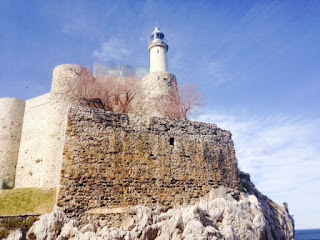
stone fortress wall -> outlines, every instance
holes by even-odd
[[[4,183],[10,186],[7,187],[13,186],[13,183],[15,175],[19,149],[23,118],[25,106],[25,101],[14,98],[2,98],[0,101],[0,182],[0,188]]]
[[[162,109],[157,107],[160,102],[174,104],[177,99],[177,83],[174,75],[166,72],[153,72],[141,80],[142,93],[136,100],[133,111],[126,115],[81,107],[81,80],[90,81],[94,78],[89,70],[77,65],[60,65],[53,70],[52,88],[50,93],[26,101],[10,98],[0,99],[1,115],[1,134],[10,138],[2,137],[1,154],[8,157],[1,158],[2,171],[0,177],[10,185],[15,178],[15,188],[33,187],[38,188],[47,188],[58,187],[58,205],[68,212],[84,213],[100,207],[120,208],[138,204],[172,206],[176,204],[188,204],[207,194],[212,187],[225,186],[237,192],[239,185],[238,171],[234,148],[230,133],[220,129],[215,125],[168,119]]]
[[[66,109],[69,104],[78,104],[79,95],[79,80],[94,78],[89,70],[80,66],[67,64],[57,66],[53,72],[53,78],[51,92],[47,94],[26,101],[19,153],[18,158],[18,163],[16,172],[15,187],[20,188],[32,187],[47,188],[57,187],[58,179],[62,157],[62,151],[64,142],[65,122]]]
[[[136,117],[99,110],[80,107],[71,107],[68,116],[59,191],[57,204],[71,217],[85,213],[95,212],[105,208],[110,211],[141,204],[149,206],[159,206],[172,207],[176,205],[189,204],[208,194],[212,187],[224,186],[232,189],[236,198],[239,187],[239,179],[234,147],[230,132],[219,129],[216,125],[203,123],[152,117],[142,125]]]
[[[93,79],[93,76],[89,70],[83,67],[76,65],[64,64],[56,67],[53,72],[53,76],[51,92],[35,98],[26,101],[12,98],[6,98],[0,99],[0,132],[1,139],[0,152],[0,183],[4,182],[8,185],[12,186],[14,180],[16,188],[36,187],[43,188],[50,188],[58,186],[63,151],[67,109],[68,105],[81,105],[78,97],[82,95],[79,90],[83,80],[89,81]],[[177,89],[175,76],[169,73],[155,72],[142,79],[142,93],[136,100],[134,107],[131,113],[146,117],[155,116],[164,117],[164,113],[154,107],[159,100],[159,97],[163,96],[167,99],[176,97]]]
[[[17,163],[15,182],[15,188],[28,187],[41,187],[42,180],[46,177],[43,170],[46,164],[47,164],[45,154],[47,149],[48,135],[48,122],[47,124],[48,117],[51,113],[49,107],[50,95],[49,93],[44,95],[25,101],[24,118],[22,128],[21,138]]]
[[[112,224],[126,215],[131,206],[142,204],[153,207],[160,206],[170,208],[176,205],[190,204],[207,195],[212,188],[223,186],[228,187],[236,199],[239,195],[239,180],[237,162],[230,132],[219,129],[216,125],[164,118],[167,114],[160,103],[172,106],[177,102],[177,83],[174,75],[166,72],[152,72],[141,80],[142,91],[134,103],[132,111],[128,114],[113,113],[102,110],[84,108],[80,100],[82,95],[80,90],[84,80],[90,81],[95,79],[89,70],[77,65],[61,65],[54,68],[51,92],[47,94],[26,101],[15,99],[0,99],[1,118],[0,131],[3,143],[0,147],[1,158],[0,163],[3,167],[0,176],[9,186],[15,181],[15,188],[57,188],[57,206],[70,217],[77,215],[83,222],[93,219],[108,221]]]
[[[64,142],[64,138],[66,121],[66,114],[68,105],[79,104],[79,100],[82,93],[79,91],[82,80],[91,81],[93,77],[89,69],[77,65],[65,64],[56,67],[53,72],[53,78],[52,83],[50,104],[51,106],[51,111],[55,113],[49,120],[50,129],[49,134],[50,142],[50,151],[48,157],[49,161],[46,172],[48,174],[52,173],[54,176],[54,182],[49,178],[45,184],[53,186],[58,186],[59,180],[59,174],[61,165]]]

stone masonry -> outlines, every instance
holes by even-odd
[[[33,187],[48,188],[59,187],[59,180],[61,167],[67,109],[68,105],[81,105],[85,83],[89,85],[93,82],[94,77],[88,69],[77,65],[69,64],[65,64],[55,67],[53,73],[51,92],[25,101],[13,98],[0,98],[0,132],[0,190],[3,184],[8,187],[23,188]],[[147,118],[151,116],[162,117],[166,116],[177,117],[173,114],[160,111],[164,106],[172,106],[176,104],[177,96],[177,87],[175,75],[165,72],[154,72],[139,81],[142,89],[136,97],[130,112],[132,114],[138,115],[142,118]],[[92,86],[92,90],[98,90]]]
[[[65,144],[64,148],[57,205],[70,216],[80,215],[98,208],[116,209],[140,204],[151,206],[161,205],[167,207],[191,203],[206,195],[214,187],[223,186],[228,187],[236,192],[239,187],[239,181],[237,163],[231,133],[220,129],[213,124],[158,118],[152,118],[143,124],[136,118],[127,115],[80,107],[70,107],[68,114]]]

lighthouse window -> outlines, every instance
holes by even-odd
[[[171,146],[174,146],[174,138],[170,138],[169,142]]]
[[[159,53],[159,49],[157,49],[157,53]]]

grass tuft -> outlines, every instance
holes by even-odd
[[[0,191],[0,215],[13,215],[36,214],[41,214],[53,212],[52,211],[55,204],[56,196],[56,189],[50,189],[28,188],[24,188],[18,189],[6,190]]]

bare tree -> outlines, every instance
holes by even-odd
[[[194,84],[190,84],[186,83],[181,86],[180,86],[178,90],[179,94],[179,106],[180,118],[186,120],[200,110],[205,104],[203,99],[203,95],[199,92],[198,87]]]
[[[111,76],[98,76],[95,78],[96,82],[95,84],[94,82],[94,90],[93,94],[86,100],[89,102],[93,100],[96,101],[101,101],[101,103],[98,108],[100,108],[109,111],[115,111],[115,97],[119,83],[119,79],[115,77]]]
[[[155,100],[156,104],[155,106],[158,111],[163,115],[169,118],[174,119],[179,119],[188,120],[190,116],[196,114],[205,104],[203,99],[203,95],[199,92],[198,87],[194,84],[185,83],[178,88],[178,92],[176,96],[172,96],[160,97]]]
[[[130,111],[134,99],[140,92],[140,82],[138,79],[134,78],[122,78],[117,81],[117,84],[115,84],[114,93],[113,95],[115,104],[119,106],[118,107],[117,112],[127,113]]]
[[[77,87],[70,85],[69,88],[69,95],[74,102],[87,107],[99,109],[103,109],[107,111],[126,113],[130,112],[135,98],[136,97],[141,94],[141,88],[139,79],[133,78],[123,78],[111,76],[98,76],[94,77],[90,74],[80,73]],[[171,96],[164,96],[157,99],[154,107],[165,116],[174,119],[181,119],[188,120],[188,118],[200,110],[204,105],[203,97],[195,84],[184,84],[178,88],[178,93]]]
[[[162,114],[162,115],[171,119],[181,119],[180,106],[178,95],[174,96],[171,96],[159,97],[155,99],[155,109]]]
[[[79,73],[79,78],[76,85],[73,85],[70,81],[68,84],[69,86],[68,95],[70,95],[73,102],[83,106],[91,108],[102,109],[112,111],[108,100],[110,93],[107,89],[105,84],[103,84],[100,82],[90,74]]]
[[[77,100],[79,104],[87,107],[99,109],[103,109],[107,111],[127,113],[131,110],[133,100],[137,95],[140,90],[139,84],[139,80],[134,78],[122,78],[111,76],[97,76],[94,78],[86,76],[80,75],[78,89],[73,89],[73,94]]]

